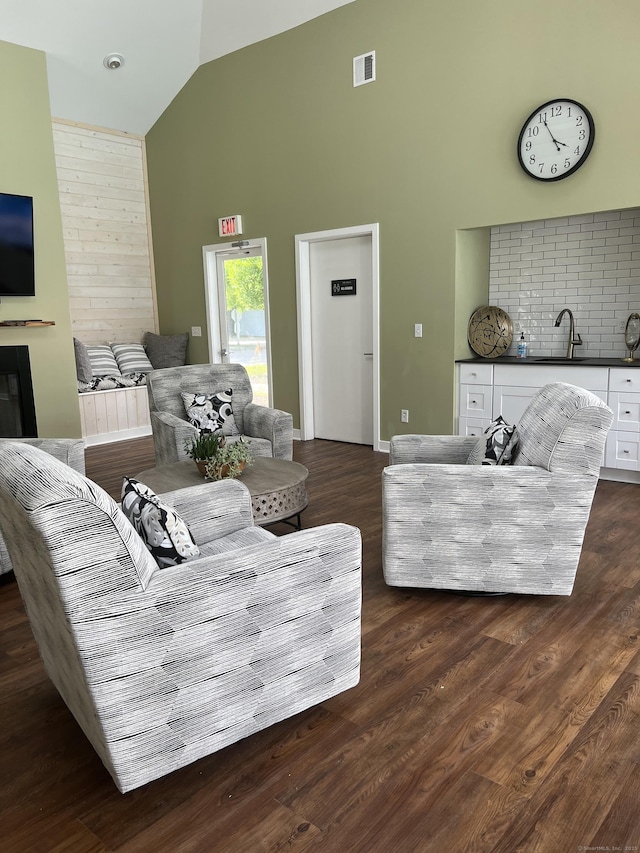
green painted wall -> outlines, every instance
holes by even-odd
[[[637,206],[640,202],[637,168],[640,111],[635,108],[640,67],[640,6],[637,1],[539,0],[534,7],[509,0],[359,0],[300,27],[201,67],[148,134],[147,144],[160,325],[164,332],[178,332],[205,323],[201,246],[217,242],[217,217],[236,212],[244,216],[246,237],[268,237],[275,404],[292,412],[298,424],[298,398],[294,234],[374,222],[381,223],[381,438],[410,429],[400,423],[400,408],[411,409],[410,432],[451,432],[454,408],[454,358],[469,354],[465,331],[470,312],[487,299],[487,228],[494,224]],[[586,166],[566,180],[547,186],[526,176],[517,163],[515,148],[520,126],[536,106],[556,96],[573,98],[588,105],[596,121],[596,143]],[[352,88],[352,57],[375,49],[378,80],[357,89]],[[190,342],[190,361],[207,360],[205,337]],[[423,339],[412,338],[414,322],[423,322]]]
[[[5,297],[0,304],[0,320],[25,319],[55,320],[55,326],[35,328],[0,328],[0,346],[25,345],[29,347],[39,437],[77,437],[81,431],[65,264],[63,238],[51,123],[45,54],[4,42],[0,42],[0,113],[3,130],[0,136],[0,191],[33,196],[36,279],[36,297]]]

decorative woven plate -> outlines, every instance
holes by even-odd
[[[508,349],[513,339],[513,324],[508,314],[500,308],[495,306],[484,306],[479,308],[471,315],[468,328],[468,342],[473,351],[484,358],[495,358],[504,354]]]

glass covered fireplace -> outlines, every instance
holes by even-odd
[[[37,437],[37,427],[28,346],[0,346],[0,438]]]

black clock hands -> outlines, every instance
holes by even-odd
[[[558,152],[561,150],[561,146],[568,147],[567,144],[559,141],[555,138],[548,125],[546,119],[543,119],[543,122],[550,135],[552,140],[555,145]]]
[[[557,151],[560,151],[560,147],[557,140],[556,140],[551,131],[547,123],[546,119],[543,119],[543,123],[556,147]]]

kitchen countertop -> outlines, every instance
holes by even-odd
[[[473,357],[461,359],[456,359],[456,363],[469,363],[516,364],[524,366],[562,366],[581,367],[597,366],[614,367],[635,368],[640,367],[640,357],[632,362],[625,362],[620,358],[601,358],[577,357],[571,360],[564,358],[559,358],[540,356],[533,356],[525,358],[520,358],[513,356],[501,356],[493,359],[478,357]]]

